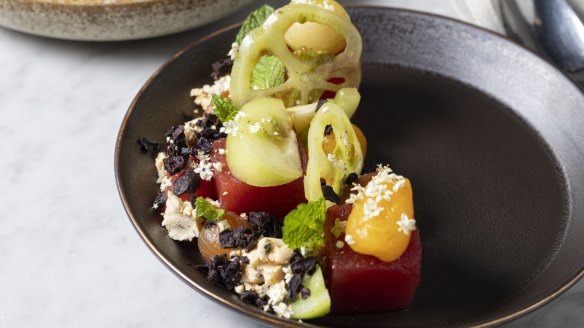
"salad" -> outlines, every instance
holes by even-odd
[[[227,58],[213,65],[215,83],[190,91],[196,103],[195,117],[169,129],[166,135],[167,146],[155,159],[160,189],[152,207],[161,212],[169,237],[178,241],[196,242],[205,264],[197,266],[210,280],[239,295],[241,300],[281,317],[296,319],[312,319],[331,313],[366,313],[402,310],[411,306],[420,278],[421,242],[414,218],[412,188],[408,179],[393,172],[389,166],[380,164],[373,170],[363,169],[368,143],[362,131],[350,121],[359,106],[361,38],[345,9],[333,0],[295,0],[278,10],[265,5],[250,14],[239,31]],[[221,74],[224,69],[230,69],[230,74]]]

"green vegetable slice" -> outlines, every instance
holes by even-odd
[[[230,129],[226,142],[226,159],[232,174],[240,180],[251,185],[261,187],[275,186],[285,184],[302,177],[303,173],[296,135],[292,127],[292,123],[289,115],[280,99],[270,98],[259,98],[248,103],[240,110],[234,119],[226,124]]]
[[[209,222],[215,222],[219,221],[224,216],[225,210],[216,207],[210,203],[202,197],[198,197],[195,202],[195,209],[197,217],[203,217]]]
[[[341,194],[344,186],[344,181],[347,175],[354,172],[359,174],[363,166],[363,157],[361,146],[351,123],[344,111],[337,105],[331,102],[326,102],[316,114],[311,122],[307,137],[308,151],[308,162],[306,174],[304,180],[305,196],[309,201],[320,199],[323,195],[321,187],[321,177],[325,180],[327,185],[331,186],[336,194]],[[330,152],[326,154],[323,145],[323,136],[327,125],[331,125],[334,136],[335,148]]]
[[[298,105],[306,104],[318,100],[323,91],[328,90],[336,92],[345,87],[358,87],[361,79],[360,58],[362,47],[361,37],[356,29],[349,20],[331,11],[317,6],[306,4],[291,4],[277,10],[259,27],[250,32],[243,39],[239,47],[239,53],[234,63],[231,78],[231,97],[236,106],[240,107],[253,99],[271,96],[286,99],[288,104],[292,103]],[[344,37],[347,45],[343,51],[332,59],[316,66],[314,62],[304,60],[294,55],[287,46],[284,35],[293,23],[311,21],[322,24],[327,25]],[[255,90],[252,85],[252,75],[257,63],[265,54],[277,57],[287,69],[287,80],[278,86]],[[343,82],[339,84],[328,82],[333,78],[342,78]]]
[[[283,241],[287,244],[289,248],[294,250],[306,245],[315,246],[324,246],[323,228],[326,212],[326,201],[322,198],[305,204],[301,204],[294,210],[287,215],[284,220],[283,231]]]
[[[310,295],[306,300],[299,297],[293,302],[290,305],[292,313],[291,319],[311,319],[321,317],[329,313],[331,305],[331,299],[327,290],[321,268],[318,266],[315,272],[312,276],[308,275],[303,276],[302,285],[310,290]]]
[[[287,108],[288,112],[291,114],[295,130],[300,136],[310,125],[310,123],[314,116],[316,111],[315,111],[318,103],[315,102],[310,104],[291,107]],[[361,98],[359,93],[356,88],[344,88],[338,91],[334,99],[328,100],[340,106],[350,119],[357,110]]]

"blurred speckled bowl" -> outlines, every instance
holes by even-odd
[[[138,39],[164,35],[180,32],[215,21],[240,9],[255,0],[0,0],[0,25],[5,27],[24,32],[38,35],[64,39],[94,41],[112,41]]]

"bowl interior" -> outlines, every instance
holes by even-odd
[[[411,179],[414,190],[416,216],[423,242],[423,271],[414,306],[409,310],[396,313],[352,316],[328,316],[309,323],[324,326],[377,326],[444,327],[499,323],[513,318],[543,303],[574,282],[581,275],[584,252],[578,245],[584,232],[582,200],[584,180],[579,168],[582,162],[584,141],[577,128],[582,122],[581,108],[584,98],[572,83],[534,55],[497,36],[455,21],[408,11],[374,8],[354,8],[350,13],[364,40],[362,102],[355,120],[369,138],[368,163],[390,163],[395,171]],[[189,284],[222,303],[272,323],[291,325],[301,324],[274,318],[244,304],[221,288],[211,284],[191,266],[202,262],[195,243],[173,242],[160,225],[161,216],[150,208],[157,191],[153,157],[140,153],[136,141],[140,136],[163,143],[166,128],[183,120],[183,113],[191,113],[193,106],[188,90],[210,82],[211,64],[226,54],[237,30],[232,28],[208,37],[187,49],[160,70],[137,97],[122,127],[116,157],[118,183],[127,211],[141,236],[162,261]],[[490,45],[490,51],[480,50],[486,42]]]

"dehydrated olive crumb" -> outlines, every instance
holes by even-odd
[[[327,185],[325,185],[320,188],[322,188],[323,196],[325,199],[335,203],[338,204],[340,203],[340,199],[339,195],[336,194],[331,186]]]
[[[260,234],[266,237],[282,238],[282,221],[278,220],[267,212],[262,212],[257,211],[253,212],[248,212],[247,216],[253,230],[260,232]]]
[[[222,74],[223,76],[222,72],[221,72],[223,68],[228,68],[232,66],[233,62],[230,57],[225,59],[219,60],[212,64],[212,72],[210,76],[214,79],[217,80]]]
[[[353,172],[349,174],[345,180],[345,184],[351,186],[358,178],[358,174],[354,172]]]
[[[330,125],[326,125],[324,132],[325,137],[326,136],[330,135],[333,131],[333,129],[331,125],[329,124]]]
[[[164,168],[170,175],[173,175],[177,173],[183,169],[186,164],[186,162],[185,157],[181,156],[169,156],[163,160]]]
[[[157,154],[160,150],[160,144],[155,142],[149,141],[148,139],[144,137],[140,137],[137,141],[138,144],[141,151],[146,154],[146,153],[151,152],[155,154]]]
[[[166,203],[166,198],[165,193],[161,192],[156,196],[156,197],[153,202],[153,206],[156,208],[158,208],[165,205]]]
[[[301,294],[302,299],[306,299],[310,297],[311,293],[310,289],[306,288],[302,288],[300,291],[300,296]]]
[[[295,261],[291,263],[292,272],[295,274],[306,274],[313,275],[316,270],[317,265],[318,263],[318,259],[314,256],[309,257],[300,259],[295,259]]]
[[[319,112],[317,111],[320,110],[321,107],[325,104],[327,100],[323,99],[320,99],[317,104],[315,111],[315,112]]]
[[[285,298],[287,300],[295,300],[298,293],[302,288],[302,278],[300,274],[294,274],[292,278],[290,280],[287,285],[288,292]]]
[[[173,185],[173,193],[179,196],[185,193],[193,193],[200,185],[201,179],[199,175],[191,171],[187,172],[176,180]]]

